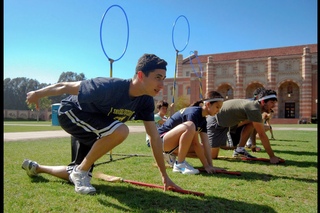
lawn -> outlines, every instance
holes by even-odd
[[[45,165],[67,165],[71,159],[71,146],[70,138],[62,138],[28,141],[4,142],[4,212],[240,212],[291,212],[299,212],[310,213],[317,212],[317,184],[318,178],[317,167],[318,163],[317,136],[317,131],[273,131],[276,139],[271,141],[272,146],[277,156],[285,159],[285,164],[273,165],[263,162],[243,161],[231,158],[214,160],[214,165],[228,170],[241,172],[241,176],[222,174],[213,174],[185,175],[173,173],[169,167],[167,171],[171,179],[180,186],[186,189],[205,193],[204,197],[185,195],[169,191],[165,192],[159,189],[136,186],[126,183],[118,183],[106,182],[93,178],[91,182],[97,190],[97,194],[92,196],[74,193],[74,186],[64,181],[45,174],[33,179],[29,178],[21,168],[21,164],[24,158],[28,158]],[[151,156],[151,150],[145,144],[145,133],[132,133],[124,142],[112,151],[113,161],[110,162],[110,155],[106,155],[98,161],[94,171],[121,177],[132,180],[161,185],[161,179],[158,171]],[[202,166],[198,159],[188,158],[187,161],[194,166]],[[233,151],[221,150],[220,155],[231,157]],[[262,151],[254,154],[258,157],[267,157],[266,153]],[[140,154],[145,156],[129,157],[129,154]],[[261,146],[260,140],[257,146]]]

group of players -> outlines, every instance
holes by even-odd
[[[226,100],[216,91],[209,91],[204,99],[172,114],[162,125],[157,128],[154,115],[155,104],[153,99],[163,87],[166,76],[167,62],[153,54],[145,54],[138,59],[133,79],[106,78],[101,77],[75,82],[60,82],[35,91],[27,92],[26,102],[35,104],[39,110],[39,102],[42,97],[70,94],[70,96],[62,100],[58,113],[58,119],[61,127],[79,142],[74,160],[68,166],[47,166],[28,159],[23,160],[22,167],[31,178],[36,177],[42,172],[68,181],[74,185],[76,193],[85,194],[96,194],[96,189],[90,183],[95,162],[125,140],[129,134],[129,129],[125,122],[129,120],[142,120],[144,124],[149,143],[160,173],[165,191],[171,187],[178,189],[182,189],[170,179],[166,170],[165,160],[171,163],[174,172],[180,172],[184,174],[195,174],[199,172],[186,162],[185,158],[189,156],[197,156],[208,173],[214,173],[218,168],[213,166],[213,159],[217,158],[221,147],[226,146],[227,132],[234,133],[237,129],[242,128],[240,135],[239,143],[234,151],[234,156],[241,155],[252,157],[245,149],[246,143],[251,135],[257,132],[265,150],[270,158],[270,163],[278,163],[280,159],[275,155],[271,147],[270,142],[266,134],[262,116],[263,112],[270,112],[275,106],[277,100],[276,91],[265,89],[258,93],[257,100],[236,99]],[[255,145],[255,138],[252,136],[252,144]]]

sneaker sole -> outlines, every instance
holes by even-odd
[[[189,173],[178,170],[173,170],[174,173],[179,173],[191,175],[199,174],[201,172],[199,171],[196,173]]]

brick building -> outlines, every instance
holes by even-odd
[[[193,55],[183,58],[182,54],[178,55],[176,68],[176,77],[166,79],[164,84],[164,89],[155,97],[155,101],[160,100],[167,100],[169,103],[183,97],[191,103],[200,99],[209,90],[215,90],[221,93],[226,99],[241,98],[251,98],[255,89],[262,86],[266,88],[275,90],[278,95],[278,103],[274,110],[275,112],[272,123],[298,123],[303,120],[311,123],[312,118],[317,118],[317,99],[318,101],[317,84],[317,44],[307,44],[305,45],[293,46],[245,51],[223,53],[203,55],[199,55],[195,50]]]

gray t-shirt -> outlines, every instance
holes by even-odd
[[[259,102],[246,99],[232,99],[230,100],[224,101],[224,102],[220,111],[215,115],[217,119],[218,125],[224,127],[232,127],[237,125],[241,122],[247,120],[255,122],[262,122],[261,110]],[[208,118],[207,122],[210,123],[210,118]]]

